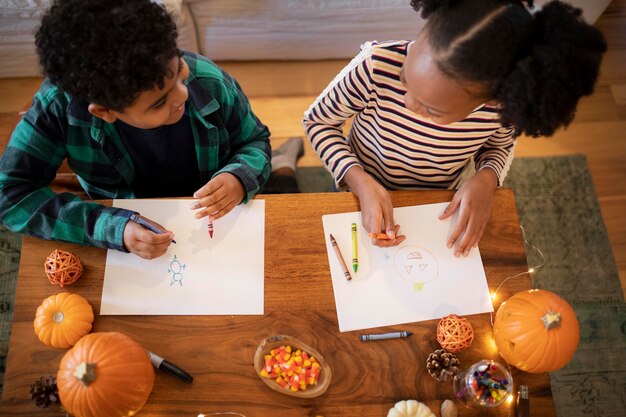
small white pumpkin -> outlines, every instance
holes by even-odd
[[[415,400],[404,400],[396,403],[393,408],[390,409],[386,417],[436,417],[434,413],[424,404]]]

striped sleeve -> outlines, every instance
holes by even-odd
[[[303,123],[304,131],[311,143],[313,148],[325,166],[333,175],[336,184],[339,185],[349,168],[361,165],[351,149],[343,132],[343,126],[349,118],[363,110],[368,101],[372,91],[372,67],[371,63],[372,43],[362,45],[361,53],[354,58],[332,81],[304,114]]]
[[[475,156],[476,166],[477,171],[487,167],[493,169],[497,174],[499,181],[499,185],[502,185],[513,157],[515,144],[514,129],[510,127],[502,127],[494,132],[478,151]]]

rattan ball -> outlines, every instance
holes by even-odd
[[[72,253],[66,251],[54,250],[47,258],[45,264],[45,271],[48,278],[51,283],[60,285],[61,287],[74,283],[82,275],[83,269],[80,259]]]
[[[451,314],[441,319],[437,327],[437,340],[443,349],[453,353],[459,352],[469,347],[472,343],[474,334],[472,326],[467,319],[453,314]]]

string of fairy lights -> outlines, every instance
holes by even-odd
[[[540,262],[538,264],[531,267],[527,270],[514,275],[509,276],[503,279],[497,287],[495,291],[491,292],[491,297],[493,301],[497,301],[497,296],[500,289],[505,283],[511,279],[517,278],[523,276],[527,274],[532,277],[532,274],[538,270],[546,264],[545,256],[541,249],[536,246],[532,244],[527,240],[525,231],[524,227],[520,224],[520,228],[522,231],[522,235],[525,246],[529,247],[538,253],[540,258]],[[493,312],[490,312],[490,319],[491,325],[493,328]]]

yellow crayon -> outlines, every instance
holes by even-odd
[[[358,259],[357,238],[357,230],[356,223],[352,223],[351,227],[352,239],[352,254],[353,258],[352,260],[354,272],[356,273],[358,268]]]

